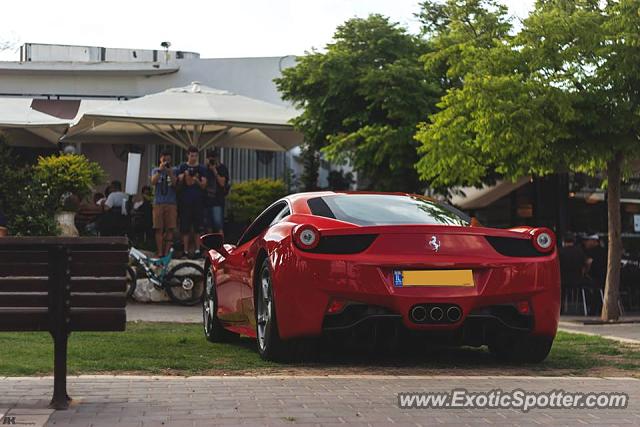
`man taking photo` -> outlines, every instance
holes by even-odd
[[[180,189],[179,205],[180,215],[180,230],[182,234],[185,255],[191,258],[197,258],[199,255],[199,245],[196,233],[201,230],[203,219],[203,207],[204,191],[207,185],[207,169],[198,162],[198,158],[199,150],[194,146],[190,146],[187,152],[187,162],[179,166],[178,171],[178,181]]]
[[[213,150],[208,152],[207,157],[207,182],[205,202],[205,219],[208,231],[218,233],[223,232],[224,222],[224,218],[225,198],[229,189],[229,173],[227,167],[219,161],[218,152]]]
[[[157,249],[156,256],[161,257],[167,254],[173,242],[173,235],[177,222],[176,176],[171,164],[171,153],[166,151],[161,154],[159,166],[152,170],[151,179],[151,184],[155,186],[152,214],[152,219]]]

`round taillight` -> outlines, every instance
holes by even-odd
[[[293,231],[293,239],[296,246],[303,250],[310,250],[314,248],[319,244],[320,238],[320,233],[317,228],[312,225],[306,224],[296,226]]]
[[[534,246],[539,252],[546,253],[553,251],[556,242],[554,233],[550,230],[546,228],[539,228],[532,230],[532,241]]]

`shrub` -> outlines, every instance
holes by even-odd
[[[277,200],[287,195],[287,191],[285,183],[281,180],[263,179],[257,179],[234,184],[228,197],[230,207],[228,211],[233,220],[240,223],[245,223],[253,221],[264,209]]]
[[[104,171],[98,163],[90,161],[83,155],[73,154],[65,154],[43,157],[39,157],[36,165],[34,169],[34,177],[36,181],[47,186],[51,195],[51,200],[54,204],[54,209],[60,209],[64,200],[69,199],[68,194],[63,200],[63,195],[70,193],[75,195],[82,199],[91,194],[93,188],[103,183],[105,179],[105,175]]]
[[[0,207],[6,218],[6,225],[11,235],[22,236],[45,236],[58,234],[57,225],[55,224],[50,192],[47,186],[37,182],[33,179],[34,171],[31,165],[25,164],[16,164],[16,158],[10,148],[6,146],[0,136],[0,175],[4,181],[0,187]]]

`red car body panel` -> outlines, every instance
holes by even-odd
[[[321,334],[328,307],[332,299],[346,300],[381,307],[402,316],[402,322],[407,329],[430,331],[454,331],[462,326],[470,313],[482,307],[527,302],[534,320],[530,334],[554,338],[558,326],[560,307],[560,275],[556,249],[547,254],[527,257],[501,255],[487,240],[487,236],[530,240],[530,228],[525,227],[509,230],[478,227],[425,225],[360,226],[338,220],[312,215],[307,202],[311,198],[337,194],[332,192],[317,192],[289,196],[286,200],[292,213],[240,246],[226,245],[228,257],[211,250],[209,254],[218,296],[218,316],[225,326],[232,331],[255,337],[254,290],[256,267],[266,254],[270,264],[279,334],[284,339]],[[313,224],[323,236],[373,234],[378,236],[365,251],[352,254],[330,254],[302,251],[292,241],[292,229],[299,224]],[[393,281],[393,270],[472,269],[475,285],[471,287],[443,287],[435,286],[395,287]],[[446,324],[417,324],[408,317],[412,306],[422,303],[437,303],[456,304],[462,309],[462,319]],[[441,244],[437,252],[428,250],[427,244],[432,236],[437,236]]]

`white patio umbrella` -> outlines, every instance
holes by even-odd
[[[193,144],[202,150],[210,146],[246,148],[273,151],[286,151],[302,143],[302,135],[294,130],[289,121],[298,114],[295,110],[204,86],[195,81],[189,86],[177,88],[131,100],[118,102],[103,108],[87,111],[71,126],[63,137],[62,141],[111,142],[126,134],[129,144],[132,138],[139,137],[141,142],[149,141],[149,136],[155,136],[185,148]]]
[[[0,98],[0,129],[16,129],[27,130],[53,143],[57,142],[64,133],[71,121],[59,118],[36,110],[31,108],[32,98]]]
[[[37,142],[48,144],[57,144],[68,128],[75,120],[80,118],[84,111],[91,109],[101,108],[116,102],[109,100],[77,100],[35,99],[23,97],[18,98],[12,97],[0,97],[0,129],[19,136],[17,138],[18,145],[31,145],[36,141],[32,135],[39,137]]]

